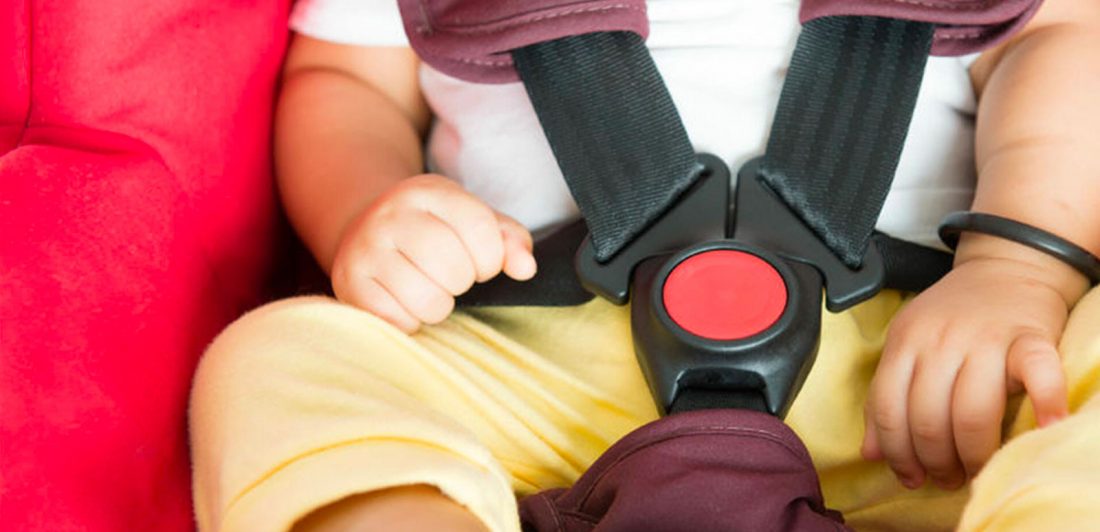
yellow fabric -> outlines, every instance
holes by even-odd
[[[191,415],[196,512],[201,530],[248,531],[285,530],[308,512],[355,493],[408,484],[430,483],[470,509],[493,531],[518,531],[514,493],[521,494],[571,484],[601,452],[626,433],[657,416],[629,342],[628,311],[600,301],[572,308],[509,308],[467,311],[410,338],[370,315],[323,298],[301,298],[272,304],[248,315],[229,328],[210,348],[197,373]],[[888,292],[845,313],[824,316],[822,345],[816,364],[787,420],[805,441],[820,472],[827,505],[843,512],[856,530],[950,530],[957,525],[970,493],[903,489],[884,465],[861,461],[858,451],[863,429],[862,406],[890,318],[904,302],[900,294]],[[1100,503],[1100,326],[1100,290],[1093,290],[1075,311],[1062,345],[1076,414],[1048,430],[1036,431],[1027,405],[1010,425],[1015,436],[977,479],[961,525],[968,530],[1096,529],[1089,510]]]

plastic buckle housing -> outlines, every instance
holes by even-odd
[[[661,413],[668,413],[683,390],[725,390],[730,392],[759,394],[768,414],[784,416],[808,373],[816,356],[820,329],[821,295],[821,278],[813,268],[801,263],[786,261],[764,250],[729,240],[721,240],[698,245],[671,256],[653,258],[639,265],[634,277],[634,299],[632,303],[632,327],[636,354]],[[769,327],[743,338],[725,339],[707,338],[689,331],[670,316],[664,297],[664,289],[670,273],[687,259],[716,250],[733,250],[750,254],[764,260],[778,273],[785,287],[786,297],[781,315]]]
[[[672,253],[699,242],[720,239],[726,236],[730,189],[730,172],[722,160],[710,154],[699,154],[698,159],[702,168],[700,177],[664,215],[609,261],[602,264],[595,259],[595,250],[587,236],[582,243],[575,258],[575,267],[580,281],[584,288],[619,305],[625,305],[629,299],[631,276],[635,267],[643,261],[656,255]]]
[[[848,269],[758,176],[759,158],[749,162],[739,172],[735,206],[731,210],[729,170],[719,158],[701,153],[702,175],[659,220],[607,263],[596,262],[590,241],[584,240],[574,262],[583,287],[618,304],[626,304],[633,294],[632,327],[637,356],[661,413],[668,413],[685,390],[718,391],[743,397],[732,403],[762,409],[774,415],[784,416],[810,370],[817,351],[820,332],[822,292],[825,288],[827,308],[840,311],[872,296],[881,289],[885,276],[882,258],[872,245],[859,269]],[[786,295],[781,314],[769,325],[744,337],[710,338],[673,319],[665,303],[665,284],[674,270],[690,258],[720,250],[750,255],[767,263],[782,280]],[[745,311],[753,313],[752,302],[744,304]],[[739,297],[735,290],[720,297]]]

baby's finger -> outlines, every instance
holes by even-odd
[[[373,267],[378,272],[374,277],[401,305],[410,314],[421,322],[429,324],[439,323],[449,316],[454,307],[454,298],[423,273],[412,262],[396,251],[381,256]]]
[[[909,390],[909,424],[914,450],[924,469],[936,484],[945,489],[954,489],[961,485],[965,478],[955,445],[951,415],[952,398],[959,366],[956,358],[948,356],[925,356],[915,367],[912,385]]]
[[[477,275],[472,258],[457,234],[446,224],[430,213],[419,213],[415,223],[406,223],[394,228],[393,241],[399,251],[433,281],[450,294],[456,296],[466,292],[473,284]]]
[[[452,193],[442,196],[443,200],[429,205],[428,211],[450,227],[459,237],[473,261],[478,281],[483,283],[499,274],[503,266],[504,248],[496,213],[480,200],[459,188]]]
[[[957,453],[969,478],[973,478],[1001,444],[1001,421],[1004,415],[1006,397],[1004,353],[994,351],[973,353],[964,363],[956,382],[952,404],[952,422]]]
[[[910,387],[914,357],[908,353],[895,355],[888,344],[871,385],[869,400],[872,404],[871,409],[878,447],[892,469],[906,487],[913,489],[921,486],[924,481],[924,472],[917,459],[909,432],[908,407],[908,391]]]
[[[532,252],[533,244],[529,231],[513,219],[503,214],[497,213],[504,245],[504,255],[503,273],[516,280],[522,281],[531,279],[536,274],[537,266]]]
[[[410,334],[416,331],[420,325],[420,321],[411,315],[384,287],[371,277],[366,277],[357,281],[355,288],[343,294],[337,293],[337,298],[344,302],[367,311],[390,323],[405,332]]]
[[[1068,393],[1060,357],[1052,342],[1036,334],[1027,334],[1017,338],[1009,348],[1007,367],[1009,379],[1022,383],[1033,405],[1039,426],[1043,427],[1068,416]]]

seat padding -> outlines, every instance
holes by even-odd
[[[16,0],[16,17],[0,17],[0,56],[16,59],[16,70],[0,69],[0,339],[0,471],[0,510],[6,530],[188,530],[193,529],[185,416],[191,373],[205,345],[228,321],[264,299],[278,227],[270,161],[270,126],[277,75],[285,47],[288,2],[249,0],[146,2],[135,0]]]

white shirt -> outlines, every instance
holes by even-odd
[[[726,160],[735,174],[742,162],[762,154],[787,65],[799,30],[797,0],[649,0],[647,4],[651,28],[647,43],[697,151],[714,153]],[[497,210],[514,217],[533,231],[577,217],[577,208],[570,195],[525,92],[519,83],[490,85],[465,82],[424,66],[421,70],[421,88],[435,116],[427,147],[429,169],[457,180]],[[903,154],[877,226],[888,234],[918,243],[939,246],[935,228],[946,213],[970,207],[975,179],[973,132],[976,103],[967,70],[974,56],[963,58],[930,58]],[[364,46],[408,46],[395,0],[298,0],[291,17],[292,30],[322,40]]]

